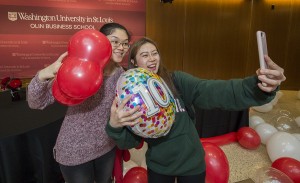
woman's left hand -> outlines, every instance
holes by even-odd
[[[256,72],[257,75],[259,80],[262,82],[260,83],[258,83],[258,87],[262,90],[266,92],[271,92],[275,90],[281,83],[282,82],[286,80],[286,78],[284,74],[284,69],[279,66],[274,62],[272,61],[270,57],[266,56],[265,55],[265,60],[268,67],[267,69],[258,69]]]
[[[111,111],[109,124],[114,128],[118,128],[126,126],[132,126],[138,123],[138,122],[136,119],[140,117],[143,113],[141,112],[139,112],[140,106],[137,106],[132,109],[128,110],[124,110],[124,108],[127,102],[130,100],[131,96],[129,95],[121,102],[119,106],[118,105],[118,98],[116,97],[111,107]]]

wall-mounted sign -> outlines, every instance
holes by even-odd
[[[104,24],[110,22],[116,22],[121,24],[128,28],[134,39],[145,35],[146,7],[146,0],[29,0],[25,1],[21,0],[1,0],[0,5],[0,56],[0,78],[8,76],[12,77],[27,78],[33,77],[37,71],[52,63],[63,53],[67,50],[67,45],[70,37],[76,32],[83,29],[93,29],[98,30]]]

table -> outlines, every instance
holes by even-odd
[[[9,92],[5,91],[0,93],[0,175],[0,183],[59,183],[63,181],[58,164],[53,158],[52,151],[62,122],[66,111],[66,107],[56,103],[43,110],[34,110],[29,108],[26,100],[16,101],[12,102],[11,97]]]

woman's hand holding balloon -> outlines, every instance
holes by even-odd
[[[43,69],[39,72],[38,77],[40,81],[46,81],[46,80],[54,78],[62,64],[63,59],[68,55],[68,52],[63,53],[54,63],[53,63],[47,67]]]
[[[258,83],[258,87],[263,91],[267,92],[271,92],[275,90],[281,83],[282,82],[286,80],[286,78],[284,74],[284,69],[280,67],[275,63],[272,61],[270,57],[266,56],[265,55],[265,60],[268,66],[268,69],[258,69],[256,72],[258,79],[263,83]]]
[[[127,111],[124,110],[125,104],[130,100],[131,96],[132,95],[129,95],[121,102],[119,106],[118,105],[118,100],[117,96],[113,102],[111,109],[110,122],[109,122],[112,127],[114,128],[118,128],[126,126],[132,126],[138,123],[138,122],[136,119],[140,117],[142,114],[143,113],[139,112],[140,106],[137,106]]]

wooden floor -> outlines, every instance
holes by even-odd
[[[245,183],[249,183],[254,182],[256,175],[258,169],[264,167],[271,167],[271,161],[267,153],[265,145],[261,144],[259,148],[255,150],[250,150],[243,148],[237,143],[232,143],[232,144],[221,146],[226,155],[229,162],[230,170],[230,175],[229,182],[232,183],[236,182]],[[250,116],[255,115],[262,117],[266,122],[271,124],[276,127],[278,124],[278,120],[281,116],[285,115],[290,117],[290,119],[294,119],[300,115],[300,99],[297,98],[298,91],[288,91],[284,90],[280,91],[282,95],[271,111],[262,113],[257,111],[253,109],[250,110]],[[288,130],[292,133],[296,133],[300,134],[300,128],[295,121],[290,125],[294,128]]]

